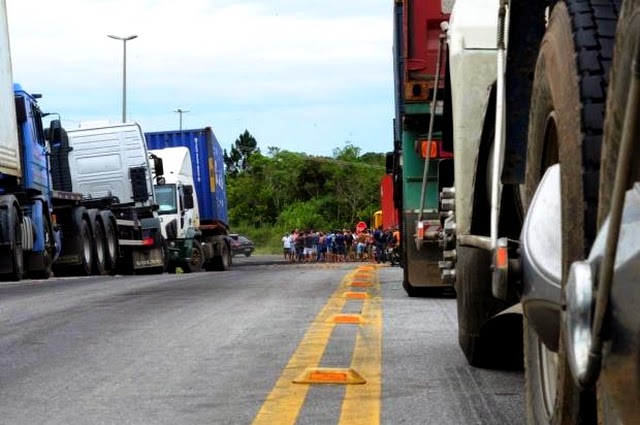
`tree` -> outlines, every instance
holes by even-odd
[[[251,133],[246,129],[235,141],[234,144],[231,148],[231,152],[228,154],[226,148],[224,151],[224,161],[226,168],[226,172],[228,176],[234,177],[241,173],[250,170],[250,164],[249,160],[252,155],[261,152],[257,146],[257,141]]]

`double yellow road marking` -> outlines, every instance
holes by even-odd
[[[380,420],[382,335],[382,311],[376,269],[372,266],[362,266],[357,271],[346,276],[312,323],[254,420],[253,425],[272,424],[294,424],[304,404],[310,385],[343,384],[347,386],[338,423],[346,425],[359,424],[377,424]],[[358,325],[359,329],[356,341],[350,369],[322,368],[318,367],[335,325]],[[360,315],[344,314],[342,312],[347,300],[362,300],[362,310]],[[354,288],[366,289],[356,292]]]

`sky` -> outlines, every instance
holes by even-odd
[[[184,129],[212,127],[222,147],[228,150],[245,128],[255,137],[263,154],[271,147],[314,155],[331,156],[334,149],[350,143],[365,152],[386,152],[392,150],[393,87],[392,34],[393,0],[99,0],[6,0],[7,5],[14,80],[29,92],[43,94],[40,104],[43,111],[59,113],[66,128],[74,128],[85,122],[100,121],[119,123],[122,119],[123,42],[109,38],[109,34],[121,37],[137,35],[136,39],[127,42],[127,120],[138,122],[144,131],[178,130],[180,124],[177,109],[190,110],[182,115]]]

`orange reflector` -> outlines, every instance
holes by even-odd
[[[364,321],[360,315],[354,314],[337,314],[332,317],[331,321],[335,323],[344,324],[360,324],[364,323]]]
[[[422,159],[428,158],[438,158],[438,145],[437,141],[421,140],[421,147],[420,151]]]
[[[424,239],[424,234],[425,230],[424,227],[424,223],[421,221],[417,223],[416,230],[416,235],[417,239],[421,240]]]
[[[499,268],[507,268],[508,266],[508,254],[507,247],[498,247],[496,251],[496,267]]]
[[[352,281],[349,286],[354,287],[370,287],[371,285],[371,283],[367,281]]]
[[[368,273],[356,273],[354,276],[355,279],[368,279],[372,277],[372,274]]]
[[[345,295],[346,298],[353,299],[364,299],[368,298],[369,295],[367,293],[363,292],[346,292]]]
[[[321,381],[336,381],[345,382],[347,379],[347,374],[342,372],[311,372],[309,376],[310,380]]]
[[[367,381],[360,375],[352,369],[326,368],[308,368],[297,378],[293,380],[293,383],[300,384],[363,384]]]

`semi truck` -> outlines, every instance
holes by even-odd
[[[162,229],[168,243],[169,255],[168,271],[173,272],[179,267],[185,272],[197,272],[204,268],[207,271],[225,271],[230,269],[232,261],[231,239],[229,235],[226,190],[224,171],[223,152],[213,130],[209,127],[201,129],[145,133],[147,144],[153,155],[163,160],[164,168],[164,178],[156,182],[155,191],[160,206],[159,213],[162,225]]]
[[[478,366],[500,366],[495,360],[524,362],[527,417],[529,424],[640,423],[640,375],[638,371],[640,320],[636,301],[640,296],[637,273],[640,263],[638,228],[640,216],[640,115],[640,0],[571,0],[559,1],[455,0],[448,25],[441,26],[448,43],[445,108],[449,116],[443,129],[443,140],[453,146],[455,182],[447,191],[454,194],[453,215],[446,219],[455,243],[441,265],[446,279],[456,279],[459,343],[470,364]]]
[[[453,163],[451,149],[442,138],[442,129],[444,125],[444,109],[446,57],[445,41],[440,28],[441,23],[448,21],[448,14],[442,12],[439,1],[409,0],[394,0],[394,60],[395,94],[394,150],[387,162],[387,172],[392,175],[395,204],[400,216],[403,273],[403,287],[409,296],[423,295],[434,289],[447,289],[452,287],[451,281],[441,280],[439,267],[447,241],[443,222],[450,212],[452,194],[444,189],[453,185]]]
[[[66,273],[71,265],[85,274],[125,273],[161,273],[166,269],[168,258],[168,248],[162,235],[153,182],[162,176],[162,160],[151,156],[147,149],[143,132],[137,123],[91,125],[66,131],[68,136],[52,154],[58,163],[52,169],[54,176],[54,189],[57,182],[66,183],[58,171],[68,165],[69,180],[66,189],[83,194],[82,205],[89,210],[89,228],[95,240],[93,252],[93,271],[83,265],[91,262],[86,257],[90,250],[81,250],[86,254],[79,257],[74,249],[69,250],[70,244],[64,244],[62,253],[54,266],[55,275]],[[74,223],[69,219],[59,223],[63,228]],[[75,237],[86,241],[81,232]]]
[[[59,121],[54,119],[46,130],[43,125],[44,114],[36,101],[41,95],[27,93],[20,85],[13,82],[6,5],[6,1],[0,1],[0,222],[0,279],[18,281],[24,277],[48,279],[54,266],[66,274],[76,273],[89,274],[96,266],[94,253],[105,253],[105,240],[96,235],[96,223],[111,220],[111,216],[85,205],[82,194],[71,191],[69,169],[65,154],[69,151],[63,147],[67,141],[67,136]],[[65,259],[72,257],[80,259],[76,268],[66,263]]]

